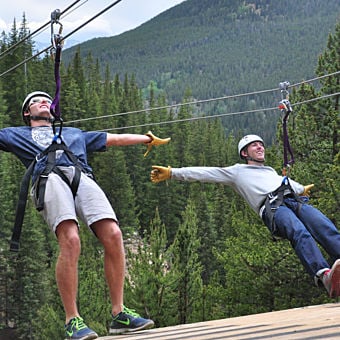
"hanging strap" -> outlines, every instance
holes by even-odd
[[[53,48],[55,52],[54,57],[54,74],[56,86],[55,95],[50,107],[50,111],[54,119],[52,124],[53,130],[55,136],[54,140],[61,139],[61,135],[63,123],[61,116],[60,105],[60,97],[61,83],[60,72],[61,54],[63,45],[63,41],[62,32],[63,27],[59,20],[61,14],[59,8],[51,13],[51,40]],[[54,33],[54,25],[59,25],[58,33]],[[56,123],[59,123],[60,125],[58,133],[56,131]]]
[[[59,121],[61,119],[60,104],[59,106],[60,96],[60,91],[61,85],[60,72],[59,74],[60,69],[61,53],[62,48],[60,44],[56,47],[55,60],[55,65],[54,72],[56,85],[55,96],[52,102],[50,107],[50,111],[54,118]]]
[[[293,111],[291,105],[289,101],[289,97],[288,86],[291,84],[287,81],[280,83],[280,87],[281,91],[282,99],[279,104],[279,108],[283,115],[282,120],[283,136],[282,134],[283,140],[284,157],[282,173],[284,177],[289,174],[290,166],[294,164],[294,158],[293,151],[289,142],[288,129],[287,125],[290,113]],[[288,157],[289,154],[289,159]]]

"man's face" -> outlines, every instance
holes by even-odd
[[[33,97],[30,101],[28,107],[32,114],[32,110],[37,112],[40,113],[46,111],[50,112],[50,106],[52,102],[49,98],[41,96],[36,96],[38,97]]]
[[[52,102],[49,98],[42,96],[36,96],[38,97],[33,97],[30,101],[28,105],[28,109],[25,115],[30,116],[36,116],[49,117],[51,116],[50,111],[50,107]]]
[[[263,143],[259,141],[256,141],[251,143],[242,151],[242,155],[245,157],[249,157],[252,159],[262,162],[265,160],[265,149]],[[248,164],[252,164],[252,161],[250,160],[249,159]]]

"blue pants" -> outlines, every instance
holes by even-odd
[[[279,206],[275,213],[274,218],[276,229],[273,235],[289,240],[301,262],[309,274],[314,277],[319,270],[330,267],[327,261],[326,261],[316,243],[319,243],[328,254],[333,262],[340,257],[340,234],[336,227],[331,220],[317,209],[306,203],[300,205],[294,198],[284,198],[284,205]],[[266,215],[263,220],[266,222]]]

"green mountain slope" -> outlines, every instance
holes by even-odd
[[[251,1],[229,0],[187,0],[135,29],[114,37],[93,39],[64,51],[64,61],[69,63],[78,46],[83,57],[90,53],[99,61],[103,71],[108,64],[112,74],[134,74],[140,87],[146,87],[152,79],[158,87],[164,89],[171,100],[180,101],[186,88],[191,88],[193,96],[200,99],[271,88],[275,88],[281,80],[288,80],[292,83],[306,79],[313,78],[318,56],[326,46],[328,33],[333,32],[340,13],[340,2],[336,0],[255,0]]]

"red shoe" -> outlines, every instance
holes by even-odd
[[[340,259],[337,259],[330,270],[325,271],[322,277],[322,281],[330,297],[333,298],[340,296]]]

